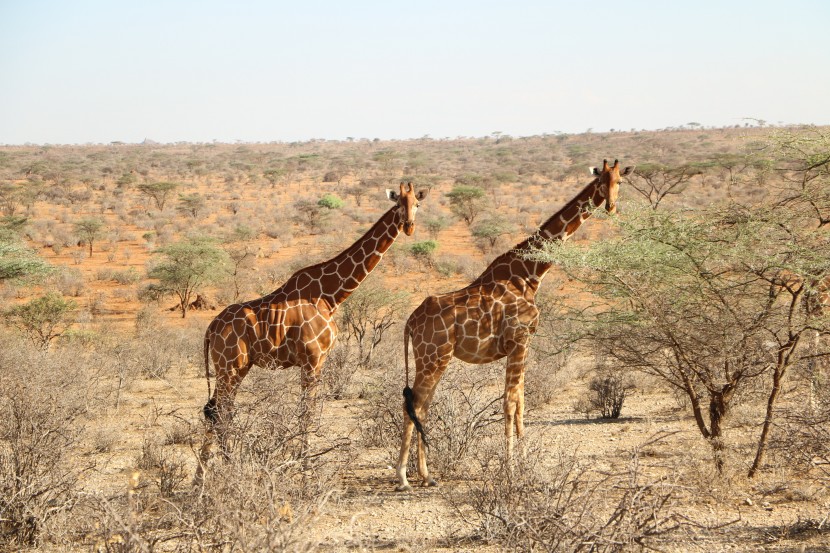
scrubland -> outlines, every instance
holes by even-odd
[[[425,295],[458,289],[476,277],[493,257],[525,238],[591,180],[587,168],[615,158],[639,169],[622,184],[618,217],[592,217],[573,239],[576,249],[614,240],[628,214],[648,212],[694,218],[717,206],[791,210],[793,222],[813,229],[799,255],[809,258],[810,245],[827,243],[828,129],[751,127],[510,137],[256,144],[171,144],[0,147],[0,205],[5,259],[0,286],[4,314],[0,342],[0,550],[187,551],[375,551],[631,551],[830,551],[830,388],[827,384],[827,314],[807,300],[824,297],[814,282],[797,302],[799,340],[785,374],[776,382],[774,361],[747,355],[747,377],[727,400],[717,441],[702,435],[690,395],[653,365],[637,364],[614,347],[614,330],[588,332],[572,311],[595,303],[597,291],[585,273],[554,266],[538,297],[542,318],[526,370],[527,432],[514,467],[505,466],[501,409],[504,363],[470,366],[454,360],[439,387],[429,418],[430,465],[441,486],[395,493],[393,469],[400,444],[401,390],[404,386],[402,322]],[[239,394],[228,455],[214,460],[204,486],[191,485],[203,434],[202,408],[207,397],[201,341],[208,323],[224,305],[269,293],[299,268],[333,256],[351,244],[391,205],[383,192],[404,180],[431,191],[418,212],[414,237],[402,236],[340,312],[340,341],[325,366],[321,406],[311,430],[300,427],[300,385],[297,370],[252,369]],[[217,252],[216,263],[183,298],[158,278],[171,246],[199,238]],[[750,478],[771,392],[778,388],[762,464]],[[716,373],[686,388],[700,393],[703,418],[712,406],[705,393],[722,382]],[[804,282],[781,276],[764,283],[771,290],[796,288]],[[809,273],[817,283],[827,277],[828,268],[818,253]],[[453,201],[452,191],[473,190],[469,206]],[[773,336],[745,341],[746,348],[766,349]]]

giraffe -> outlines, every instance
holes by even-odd
[[[208,385],[208,400],[203,412],[209,424],[201,453],[196,478],[200,481],[215,438],[219,433],[220,444],[224,449],[223,428],[230,421],[234,399],[239,386],[253,365],[271,368],[300,367],[301,383],[305,398],[302,417],[306,419],[313,413],[318,384],[323,364],[335,342],[338,330],[334,318],[337,308],[360,284],[374,268],[402,231],[408,236],[413,235],[415,216],[421,201],[429,191],[415,192],[413,185],[400,183],[400,194],[387,189],[387,196],[396,203],[356,242],[332,259],[297,271],[280,287],[264,297],[228,306],[208,324],[204,339],[205,373]],[[211,396],[209,372],[211,360],[215,368],[216,386]]]
[[[547,221],[530,237],[494,260],[479,277],[466,287],[450,293],[428,297],[415,309],[406,322],[404,333],[404,354],[406,386],[404,390],[404,428],[401,448],[397,466],[398,492],[411,490],[406,474],[411,438],[415,428],[419,434],[418,470],[424,486],[436,485],[427,468],[424,429],[428,408],[438,383],[452,357],[473,364],[483,364],[507,357],[504,400],[503,404],[507,459],[512,459],[513,428],[520,439],[524,432],[524,371],[529,339],[535,332],[539,315],[535,302],[535,294],[552,263],[525,259],[524,255],[545,240],[567,240],[591,214],[594,207],[604,203],[608,213],[615,213],[620,178],[632,172],[633,167],[627,167],[621,172],[618,160],[611,166],[604,159],[602,170],[590,169],[596,178]],[[408,347],[411,338],[416,370],[413,387],[409,387]]]

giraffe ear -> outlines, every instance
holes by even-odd
[[[591,175],[598,176],[601,174],[598,168],[596,167],[589,167],[589,172]]]
[[[428,194],[429,190],[428,189],[426,190],[420,190],[416,195],[416,197],[419,201],[424,199]]]
[[[388,199],[392,200],[393,202],[397,202],[399,197],[399,195],[394,191],[390,189],[386,189],[386,194]]]
[[[628,166],[627,168],[626,166],[621,174],[623,176],[633,173],[635,166]]]

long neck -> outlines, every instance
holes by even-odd
[[[594,208],[600,205],[605,199],[601,191],[599,178],[596,178],[569,202],[540,226],[535,233],[509,251],[497,257],[472,284],[478,284],[492,281],[507,280],[513,277],[517,277],[525,279],[535,286],[542,280],[553,264],[547,262],[525,259],[525,255],[542,245],[543,241],[558,240],[565,241],[574,233],[591,214]]]
[[[334,309],[351,294],[376,266],[384,254],[391,246],[402,230],[403,222],[400,209],[396,206],[385,213],[360,239],[334,258],[301,270],[294,274],[281,289],[287,292],[297,293],[301,296],[324,298]]]

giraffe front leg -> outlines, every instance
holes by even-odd
[[[301,385],[302,387],[302,395],[300,409],[300,430],[302,438],[301,451],[304,459],[309,451],[309,435],[314,432],[319,426],[319,421],[320,417],[318,397],[323,359],[318,357],[302,369]]]
[[[418,466],[419,474],[422,480],[422,485],[426,487],[437,486],[438,482],[434,478],[430,477],[427,462],[427,448],[424,436],[419,433],[418,438]],[[426,423],[426,409],[424,409],[423,414],[419,415],[422,422]]]
[[[227,434],[233,415],[233,405],[236,393],[240,384],[250,369],[250,365],[244,365],[239,368],[228,369],[221,367],[217,368],[216,386],[213,397],[209,399],[203,409],[206,427],[202,445],[200,449],[196,473],[194,479],[194,485],[202,485],[217,441],[221,451],[226,458],[230,455],[227,444]],[[241,360],[247,362],[246,358]]]
[[[208,463],[212,455],[212,450],[215,438],[215,432],[212,424],[207,426],[198,458],[197,466],[192,485],[195,487],[201,487],[204,483],[204,479]]]
[[[524,424],[523,420],[524,402],[524,372],[527,349],[525,344],[520,345],[508,356],[505,381],[504,407],[504,414],[506,449],[506,460],[511,471],[513,464],[513,438],[514,428],[520,440],[524,435]]]
[[[224,457],[228,457],[226,432],[232,410],[227,406],[231,400],[227,398],[220,402],[222,398],[219,393],[221,389],[217,388],[216,392],[203,408],[203,412],[205,419],[205,431],[202,445],[199,454],[197,467],[193,482],[194,486],[200,486],[204,483],[204,479],[209,463],[213,456],[217,440]]]

